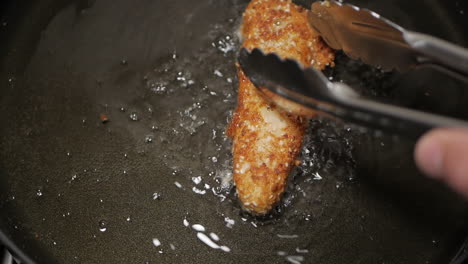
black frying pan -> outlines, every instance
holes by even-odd
[[[223,133],[236,100],[235,52],[238,48],[237,30],[242,11],[248,1],[201,1],[139,0],[49,1],[9,1],[4,3],[0,25],[0,213],[0,228],[5,235],[0,237],[15,254],[28,263],[25,254],[38,263],[279,263],[295,261],[306,263],[449,263],[462,245],[466,234],[466,202],[443,186],[418,174],[412,160],[413,141],[324,120],[312,120],[303,152],[303,164],[294,173],[283,201],[272,215],[264,219],[255,219],[241,212],[228,178],[230,171],[230,143]],[[327,74],[344,80],[368,95],[400,104],[466,118],[467,93],[462,84],[425,70],[404,74],[384,73],[339,55],[337,68],[327,70]],[[465,15],[459,13],[466,7],[461,1],[352,1],[357,5],[368,7],[409,28],[432,34],[468,47],[464,32],[468,25]],[[197,232],[186,223],[204,225],[204,234],[216,233],[221,240],[215,243],[229,247],[230,252],[211,248],[197,238]]]

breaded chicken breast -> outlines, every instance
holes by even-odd
[[[233,148],[234,180],[239,198],[244,209],[256,215],[267,214],[280,199],[285,187],[288,175],[295,165],[301,146],[306,125],[304,118],[290,114],[265,99],[238,66],[239,89],[238,94],[238,104],[231,122],[227,130],[228,134],[233,140]],[[296,60],[304,66],[312,66],[318,69],[322,69],[328,65],[333,64],[334,54],[331,49],[326,46],[317,33],[309,25],[307,19],[307,10],[295,5],[289,0],[252,0],[244,12],[241,33],[244,41],[242,46],[250,50],[254,48],[260,48],[266,53],[273,52],[284,58],[291,58]]]

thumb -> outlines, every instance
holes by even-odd
[[[416,145],[414,157],[417,165],[424,173],[431,177],[440,179],[446,182],[451,188],[468,198],[468,130],[464,129],[438,129],[428,133],[421,138]]]

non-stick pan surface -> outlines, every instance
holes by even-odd
[[[285,263],[448,263],[465,238],[466,203],[441,185],[418,174],[411,157],[413,142],[347,125],[317,120],[312,122],[303,152],[303,163],[295,172],[282,204],[271,217],[259,220],[240,212],[230,178],[230,142],[223,133],[236,102],[236,79],[234,63],[239,41],[236,34],[242,11],[248,1],[182,0],[50,1],[32,3],[18,2],[12,5],[0,27],[0,125],[0,227],[17,245],[39,263]],[[466,94],[461,84],[423,70],[408,74],[384,73],[340,56],[337,68],[326,73],[350,83],[364,93],[397,103],[463,117],[466,113]],[[355,1],[359,5],[371,8],[407,27],[436,35],[466,46],[460,3],[442,4],[436,1],[389,1]],[[223,248],[214,249],[202,242],[204,235]]]

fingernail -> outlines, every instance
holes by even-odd
[[[433,178],[442,178],[443,154],[442,145],[433,138],[422,138],[416,147],[416,161],[418,165],[423,172],[429,176]]]

